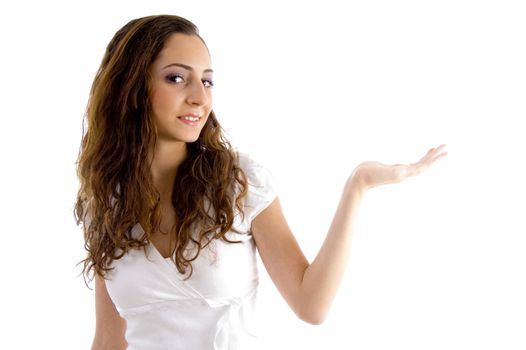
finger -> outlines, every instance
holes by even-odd
[[[424,157],[424,158],[428,157],[429,159],[433,161],[441,157],[446,154],[448,153],[446,152],[439,153],[444,149],[444,147],[447,145],[443,144],[436,148],[432,148]]]
[[[435,148],[431,148],[426,155],[421,158],[418,162],[408,165],[406,169],[405,176],[415,176],[429,169],[432,164],[437,160],[447,155],[447,152],[439,153],[447,145],[443,144]]]
[[[437,160],[447,155],[448,153],[443,151],[445,146],[447,146],[444,144],[440,146],[436,149],[436,150],[433,161]]]
[[[436,153],[443,149],[447,145],[445,144],[441,144],[440,146],[433,148],[432,148],[428,151],[428,155],[430,153]]]
[[[444,152],[436,156],[433,160],[433,162],[434,162],[448,155],[448,153],[446,152]]]
[[[432,148],[418,161],[409,165],[415,167],[419,168],[424,164],[425,164],[423,170],[427,169],[430,165],[430,164],[448,154],[446,153],[448,152],[444,152],[437,155],[437,153],[441,150],[443,150],[446,145],[447,144],[442,144],[436,148]],[[419,172],[423,171],[420,168],[418,172]],[[409,171],[409,173],[413,173],[413,171]]]
[[[428,161],[433,158],[434,154],[434,149],[432,149],[417,162],[415,164],[423,163]]]

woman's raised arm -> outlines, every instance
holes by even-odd
[[[363,162],[353,172],[346,183],[337,209],[325,240],[313,262],[309,264],[302,252],[285,219],[278,199],[275,200],[253,220],[252,230],[260,256],[271,278],[289,305],[302,320],[314,324],[323,323],[337,290],[348,262],[353,226],[362,197],[366,190],[379,185],[399,182],[409,177],[414,176],[429,168],[432,163],[446,155],[442,150],[444,145],[430,149],[420,161],[409,165],[398,164],[388,165],[377,162]]]

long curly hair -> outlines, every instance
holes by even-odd
[[[180,33],[197,36],[204,42],[194,24],[182,17],[170,15],[141,17],[130,21],[115,34],[108,46],[92,85],[86,111],[82,137],[77,164],[77,173],[80,182],[74,212],[77,225],[82,224],[87,255],[82,261],[84,278],[93,279],[94,274],[105,277],[113,261],[121,258],[131,249],[146,248],[154,232],[160,231],[161,215],[160,194],[153,183],[149,150],[155,149],[157,138],[150,102],[152,79],[149,74],[149,69],[171,34]],[[247,179],[239,165],[237,155],[224,135],[215,114],[212,110],[196,142],[187,143],[187,156],[178,169],[174,182],[172,201],[176,216],[174,261],[180,273],[192,273],[191,263],[212,239],[221,239],[234,243],[225,234],[232,229],[236,212],[243,216],[241,201],[247,195]],[[133,237],[132,228],[139,223],[145,232],[141,237]],[[191,243],[197,248],[191,257],[185,252]]]

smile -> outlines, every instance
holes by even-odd
[[[191,126],[196,126],[198,125],[200,120],[201,120],[201,117],[197,115],[185,115],[181,116],[178,116],[177,119],[184,123]]]

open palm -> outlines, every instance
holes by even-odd
[[[355,170],[355,174],[360,178],[361,182],[366,189],[385,184],[398,183],[409,177],[415,176],[426,170],[437,160],[447,155],[447,152],[443,152],[445,145],[443,144],[438,147],[430,149],[418,162],[410,164],[399,164],[389,165],[374,161],[362,162]]]

